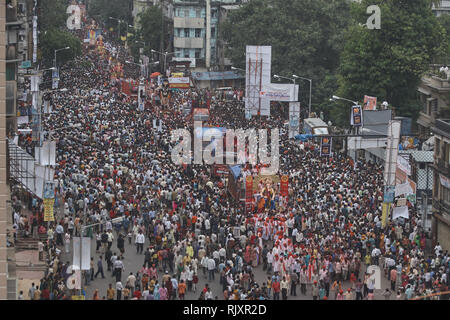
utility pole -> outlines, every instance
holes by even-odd
[[[160,52],[165,52],[164,43],[164,35],[165,31],[164,24],[164,0],[161,0],[161,28],[160,47]],[[166,66],[165,62],[162,71],[162,72],[165,77],[166,73],[166,69],[165,71]]]

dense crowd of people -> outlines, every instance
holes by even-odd
[[[54,111],[44,121],[44,126],[57,142],[57,163],[55,177],[56,207],[62,206],[62,211],[49,226],[43,221],[43,205],[41,200],[31,197],[27,208],[33,213],[30,218],[21,213],[20,204],[14,211],[14,220],[18,230],[26,230],[31,237],[46,234],[48,241],[40,244],[40,251],[45,251],[49,268],[39,285],[33,285],[28,294],[31,299],[69,299],[73,291],[67,288],[67,281],[73,274],[71,263],[62,261],[61,252],[69,253],[72,239],[80,235],[82,226],[97,225],[86,228],[84,235],[96,241],[96,255],[91,258],[90,270],[83,271],[83,285],[89,286],[98,277],[105,277],[106,269],[116,278],[105,293],[97,291],[86,299],[131,299],[162,300],[185,299],[187,292],[198,292],[199,299],[262,300],[266,299],[283,300],[302,294],[315,299],[355,300],[373,299],[376,282],[373,275],[366,272],[368,266],[377,265],[392,284],[382,295],[386,298],[408,299],[448,291],[450,255],[437,244],[431,254],[425,255],[425,237],[419,215],[414,205],[409,203],[409,219],[390,221],[382,227],[383,171],[379,165],[361,160],[355,162],[343,154],[335,152],[331,158],[322,157],[314,141],[302,143],[288,138],[285,112],[281,109],[274,109],[269,119],[257,117],[246,120],[241,93],[236,93],[226,99],[222,93],[217,96],[207,90],[188,89],[171,92],[168,102],[155,98],[163,89],[154,82],[149,89],[144,110],[140,110],[135,99],[122,94],[119,82],[111,81],[109,53],[100,54],[95,50],[86,50],[83,55],[62,68],[60,84],[66,91],[54,91],[47,94]],[[171,160],[171,151],[175,144],[171,139],[171,132],[176,128],[192,128],[192,119],[183,114],[183,106],[211,98],[210,117],[207,125],[228,128],[280,128],[280,175],[289,175],[289,196],[280,196],[280,183],[269,177],[258,180],[251,210],[247,210],[227,192],[228,176],[215,176],[211,165],[175,165]],[[130,272],[124,270],[124,263],[126,243],[135,245],[144,262]],[[261,167],[243,165],[238,185],[242,184],[246,176],[258,177]],[[218,281],[222,286],[222,292],[213,292],[209,286],[197,288],[199,277],[207,278],[209,283]],[[138,70],[128,65],[123,69],[126,76],[138,79]],[[32,148],[32,140],[27,136],[18,142],[29,152]],[[255,270],[260,268],[268,275],[263,283],[255,278]],[[123,49],[116,58],[123,63],[128,57]],[[124,216],[123,222],[113,224],[112,219]],[[436,295],[436,299],[448,299],[448,295]]]

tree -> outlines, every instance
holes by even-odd
[[[163,23],[163,14],[162,9],[158,6],[151,6],[142,13],[138,14],[139,24],[140,25],[139,34],[140,38],[146,43],[145,51],[148,55],[151,48],[156,50],[160,48],[161,39],[163,35],[162,25]],[[142,47],[142,43],[140,46]]]
[[[227,45],[225,55],[232,60],[233,65],[245,69],[245,45],[272,45],[272,73],[290,77],[294,74],[307,78],[313,79],[313,111],[326,110],[330,104],[329,98],[337,88],[336,72],[339,65],[339,56],[343,46],[343,31],[351,21],[349,0],[287,0],[283,1],[271,0],[254,0],[229,13],[227,20],[220,27],[223,38]],[[297,82],[300,86],[300,100],[303,106],[307,106],[309,102],[309,81],[298,80]]]
[[[67,8],[67,1],[61,0],[46,0],[44,1],[40,1],[39,19],[38,22],[41,32],[44,32],[53,28],[60,28],[66,25],[66,21],[68,16],[66,12]]]
[[[54,28],[47,31],[42,35],[40,45],[42,57],[45,65],[53,66],[54,50],[62,48],[69,46],[71,49],[59,51],[57,54],[57,59],[58,65],[61,65],[77,56],[81,54],[81,44],[80,40],[69,32],[60,30]]]
[[[108,29],[113,28],[114,30],[118,30],[118,21],[113,19],[108,19],[111,17],[125,21],[121,25],[121,35],[125,35],[126,29],[126,23],[130,24],[133,22],[132,9],[132,0],[91,0],[88,7],[89,15],[97,20],[98,17]]]
[[[361,101],[364,95],[376,96],[380,100],[387,100],[395,109],[396,115],[417,117],[420,107],[416,100],[416,89],[422,76],[426,72],[437,53],[444,36],[444,30],[438,23],[431,10],[431,0],[364,0],[360,3],[355,3],[352,8],[352,13],[356,20],[363,24],[367,19],[366,9],[369,5],[376,4],[381,8],[381,30],[370,30],[362,26],[353,24],[348,27],[345,37],[345,46],[341,56],[338,94],[349,99]],[[343,116],[347,114],[336,109],[331,113],[336,116],[340,123],[348,123],[348,118]]]

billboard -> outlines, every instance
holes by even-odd
[[[365,95],[364,98],[364,110],[376,110],[377,99],[378,98]]]
[[[189,89],[190,87],[190,78],[188,77],[169,77],[169,86],[170,88],[185,89]]]
[[[264,84],[260,93],[260,97],[264,99],[268,99],[272,101],[276,101],[287,102],[296,101],[296,93],[298,93],[298,85],[290,84],[274,84]]]

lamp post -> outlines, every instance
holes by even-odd
[[[57,52],[64,50],[67,50],[71,48],[68,46],[63,48],[57,49],[55,49],[54,52],[54,67],[57,67]]]
[[[118,33],[119,39],[120,41],[120,36],[121,36],[120,32],[121,28],[121,24],[122,20],[117,18],[109,17],[109,19],[118,21]]]
[[[247,72],[243,69],[239,68],[232,66],[231,65],[231,70],[245,72]]]
[[[291,81],[293,81],[294,85],[296,84],[296,79],[294,78],[290,78],[282,76],[276,75],[273,76],[273,77],[278,79],[282,78],[280,79],[285,79]]]
[[[151,52],[154,53],[159,53],[159,54],[164,56],[164,60],[163,71],[165,74],[166,70],[166,61],[167,55],[174,54],[177,52],[169,52],[171,53],[165,52],[165,53],[157,51],[153,49],[151,49]]]
[[[312,79],[302,77],[295,75],[291,76],[294,78],[298,78],[300,79],[309,81],[310,85],[309,102],[309,109],[308,118],[311,113],[311,107],[312,91]]]

